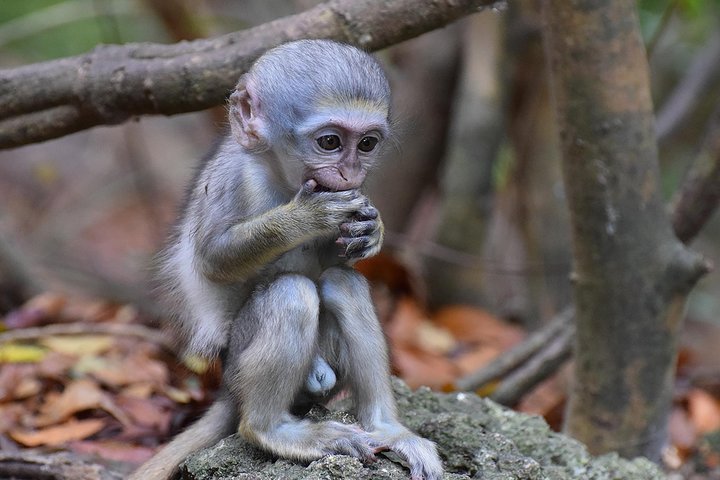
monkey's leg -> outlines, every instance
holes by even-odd
[[[239,430],[244,437],[270,452],[282,457],[310,461],[329,454],[348,454],[364,460],[374,457],[368,436],[359,427],[332,422],[313,422],[298,419],[290,414],[290,407],[306,381],[317,347],[317,336],[319,317],[319,299],[316,286],[309,278],[298,275],[282,275],[269,285],[261,288],[252,295],[233,324],[226,368],[223,381],[228,389],[238,401],[241,419]]]
[[[385,340],[371,301],[367,282],[361,274],[349,268],[335,267],[326,270],[320,280],[320,294],[324,309],[329,318],[324,318],[321,348],[333,365],[337,365],[341,382],[349,386],[354,398],[357,418],[378,447],[388,447],[405,458],[410,466],[412,479],[440,480],[443,468],[434,443],[413,433],[401,424],[398,419],[390,382],[390,375]],[[324,345],[329,341],[332,345]]]

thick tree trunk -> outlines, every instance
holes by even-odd
[[[567,431],[597,452],[616,450],[626,456],[642,454],[657,460],[666,438],[666,427],[671,398],[677,334],[688,292],[708,268],[702,258],[686,249],[674,235],[659,194],[657,150],[645,52],[639,34],[635,3],[631,0],[572,0],[558,2],[544,1],[543,8],[547,26],[546,39],[560,128],[564,179],[571,215],[577,324],[575,380],[566,423]]]

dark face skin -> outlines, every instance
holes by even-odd
[[[336,126],[330,129],[323,129],[315,139],[314,152],[321,158],[328,160],[332,159],[333,163],[328,164],[324,161],[316,166],[306,168],[303,177],[303,181],[312,179],[316,181],[319,189],[334,191],[339,191],[359,188],[364,181],[368,171],[369,165],[376,154],[381,138],[379,132],[362,132]]]

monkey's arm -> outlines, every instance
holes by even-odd
[[[337,192],[312,192],[316,185],[309,180],[290,203],[275,207],[260,215],[240,221],[229,226],[211,228],[201,233],[196,249],[202,271],[207,278],[219,282],[229,282],[244,279],[282,254],[313,238],[333,232],[364,207],[364,200],[357,190],[352,190]]]

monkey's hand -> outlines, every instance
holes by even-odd
[[[341,256],[351,260],[357,260],[371,257],[377,254],[381,250],[384,234],[384,226],[377,209],[371,204],[367,198],[363,196],[364,204],[357,212],[350,221],[341,224],[340,229],[341,235],[336,242],[342,249]]]
[[[366,199],[358,190],[330,191],[316,191],[318,185],[316,181],[311,179],[305,182],[293,201],[298,209],[302,212],[301,217],[320,235],[336,232],[340,226],[358,214],[366,206]]]

